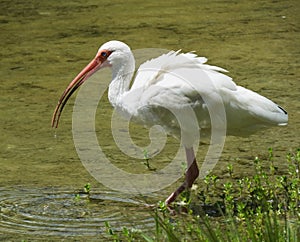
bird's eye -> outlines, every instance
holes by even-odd
[[[103,57],[107,57],[108,53],[107,55],[107,52],[103,51],[102,53],[101,51],[101,56]]]

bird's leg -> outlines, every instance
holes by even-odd
[[[196,160],[194,153],[193,148],[185,148],[187,161],[187,170],[185,176],[185,180],[183,184],[174,192],[167,198],[165,202],[167,206],[171,204],[177,197],[179,194],[187,188],[193,187],[192,186],[194,181],[195,181],[199,174],[199,170],[197,165]]]

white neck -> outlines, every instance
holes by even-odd
[[[108,98],[113,107],[115,107],[121,105],[120,100],[124,93],[128,91],[129,89],[130,83],[134,73],[135,67],[135,61],[133,56],[131,52],[130,55],[126,56],[127,58],[120,63],[116,62],[117,63],[112,63],[112,80],[109,86],[108,94]]]

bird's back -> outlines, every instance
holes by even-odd
[[[169,129],[170,133],[178,133],[178,122],[174,121],[174,109],[178,113],[182,112],[185,115],[186,110],[192,108],[196,114],[199,124],[199,129],[210,129],[210,118],[213,114],[214,108],[209,109],[208,100],[214,102],[214,96],[219,98],[223,104],[226,114],[227,134],[232,135],[244,136],[269,126],[276,125],[286,125],[288,120],[287,112],[282,108],[270,100],[252,91],[237,85],[233,82],[231,78],[220,72],[227,72],[222,68],[205,64],[207,58],[199,57],[192,53],[187,53],[171,52],[144,63],[139,69],[131,89],[126,95],[127,107],[131,108],[131,112],[140,122],[149,126],[159,124]],[[185,116],[184,118],[188,120],[191,117]],[[187,121],[187,125],[191,124]]]

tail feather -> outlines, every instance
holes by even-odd
[[[264,123],[272,125],[278,125],[282,126],[287,125],[288,120],[288,116],[287,111],[286,111],[281,107],[272,101],[265,97],[257,93],[245,88],[238,86],[238,89],[240,93],[239,97],[239,103],[245,111],[249,112],[251,115]]]

